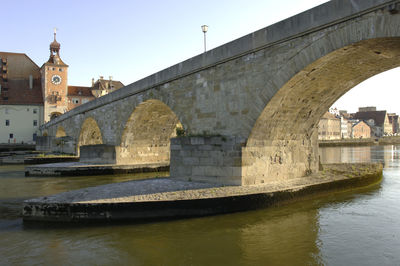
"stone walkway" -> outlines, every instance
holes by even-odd
[[[340,164],[342,165],[335,165],[325,166],[325,170],[316,175],[300,178],[285,180],[281,180],[263,185],[243,186],[225,186],[207,183],[182,181],[171,178],[161,178],[130,181],[110,184],[61,193],[56,195],[38,198],[25,201],[27,203],[111,203],[134,202],[163,201],[170,201],[194,199],[217,198],[222,197],[263,193],[271,193],[279,191],[296,191],[308,186],[317,184],[328,183],[340,180],[376,173],[378,166],[369,164],[358,164],[356,168],[354,164],[350,165]]]

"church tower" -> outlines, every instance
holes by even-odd
[[[67,81],[68,73],[68,66],[61,60],[59,52],[60,50],[60,44],[56,40],[56,28],[54,31],[54,41],[50,45],[50,57],[48,61],[42,65],[41,70],[42,87],[42,91],[44,106],[44,122],[47,122],[64,113],[67,111],[68,103],[67,92],[68,94],[68,85]]]

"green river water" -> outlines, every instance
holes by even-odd
[[[77,226],[53,225],[35,226],[24,224],[21,217],[22,201],[33,197],[53,194],[74,189],[146,177],[138,175],[60,178],[38,177],[24,177],[24,166],[0,166],[0,265],[208,265],[400,265],[400,146],[389,146],[321,148],[320,154],[322,162],[354,162],[377,161],[385,163],[383,180],[381,184],[352,191],[343,192],[272,208],[231,214],[189,219],[137,224],[82,225]]]

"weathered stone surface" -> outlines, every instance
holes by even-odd
[[[301,178],[289,179],[282,182],[278,181],[256,186],[223,186],[216,184],[183,181],[169,178],[161,178],[123,182],[82,189],[24,201],[23,208],[23,221],[70,221],[74,222],[89,221],[113,221],[187,217],[242,211],[271,206],[275,204],[280,204],[308,196],[326,192],[366,186],[380,181],[382,177],[382,164],[337,164],[335,165],[324,165],[321,173],[311,175],[308,179]]]
[[[99,164],[115,164],[116,162],[116,155],[115,146],[102,144],[98,144],[96,145],[88,145],[80,146],[80,162],[84,163]]]

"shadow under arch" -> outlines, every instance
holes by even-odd
[[[117,149],[117,164],[133,164],[156,163],[169,163],[170,159],[170,139],[176,136],[176,128],[183,128],[177,116],[170,108],[160,100],[150,99],[138,105],[134,110],[127,121],[123,130],[120,146]]]
[[[67,136],[65,130],[63,126],[59,126],[57,129],[56,134],[56,138],[64,137]]]
[[[255,123],[243,151],[243,175],[246,184],[256,184],[283,179],[300,177],[318,171],[318,152],[317,131],[318,121],[334,102],[359,83],[377,74],[400,66],[400,37],[390,37],[365,40],[336,50],[322,57],[310,64],[290,79],[273,97],[268,103]]]
[[[79,153],[79,146],[90,145],[103,144],[102,135],[99,127],[97,123],[93,118],[89,117],[85,119],[85,120],[82,124],[80,131],[77,148]]]

